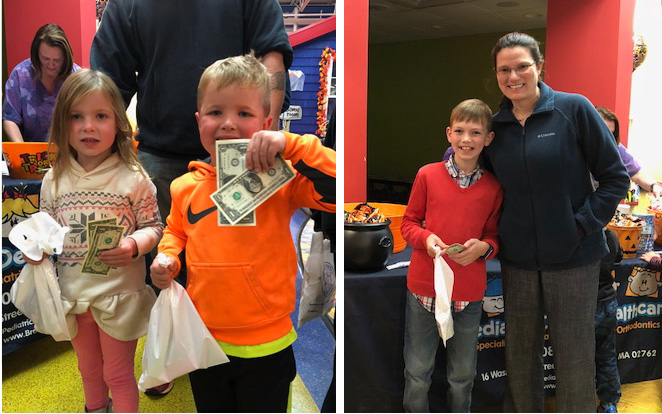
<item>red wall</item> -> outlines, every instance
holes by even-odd
[[[336,30],[336,16],[332,16],[313,24],[304,27],[288,34],[291,47],[294,47],[331,32]]]
[[[63,28],[70,42],[74,56],[74,62],[83,67],[89,67],[89,60],[91,44],[96,31],[96,4],[94,0],[4,0],[4,28],[6,36],[7,64],[9,72],[20,62],[30,57],[30,45],[38,28],[47,23],[57,23]]]
[[[345,13],[344,20],[345,73],[344,102],[345,107],[344,126],[344,202],[362,202],[367,201],[367,166],[366,162],[367,136],[368,38],[368,24],[369,8],[368,0],[352,0],[351,12]]]
[[[626,146],[628,128],[632,66],[634,0],[554,0],[548,2],[546,46],[545,82],[554,89],[561,91],[579,93],[587,97],[594,105],[606,107],[614,111],[619,119],[621,141]]]

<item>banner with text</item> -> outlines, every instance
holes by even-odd
[[[13,226],[26,219],[38,211],[41,181],[37,180],[31,180],[21,181],[3,177],[2,218],[2,305],[3,316],[2,354],[5,355],[32,341],[45,336],[35,331],[33,323],[11,303],[10,290],[25,263],[21,252],[11,243],[7,237]]]
[[[618,323],[616,339],[617,362],[622,384],[662,378],[662,333],[661,327],[662,315],[661,273],[646,269],[644,261],[640,266],[624,263],[616,267],[615,275],[618,307],[616,316]],[[473,410],[498,407],[502,405],[507,383],[507,374],[505,366],[505,334],[506,326],[503,315],[504,304],[501,277],[497,274],[488,274],[488,281],[483,303],[483,313],[479,329],[477,349],[478,349],[477,371],[473,389]],[[441,345],[437,354],[437,367],[433,375],[433,382],[430,392],[430,411],[442,411],[446,409],[446,391],[448,387],[446,379],[446,351]],[[543,353],[544,387],[547,395],[554,395],[555,387],[554,354],[546,327]]]

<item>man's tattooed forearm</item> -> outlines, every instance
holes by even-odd
[[[286,91],[286,75],[285,71],[280,71],[275,73],[271,74],[271,89],[274,90]]]

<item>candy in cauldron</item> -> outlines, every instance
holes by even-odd
[[[344,244],[345,268],[350,271],[363,272],[377,271],[383,269],[385,265],[392,253],[393,247],[393,235],[389,227],[391,221],[387,219],[386,221],[378,223],[344,223]]]

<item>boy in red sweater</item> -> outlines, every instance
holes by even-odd
[[[173,263],[164,269],[155,260],[150,269],[154,285],[161,289],[168,288],[181,267],[177,254],[186,249],[187,292],[206,326],[228,356],[231,362],[189,373],[197,412],[285,412],[289,406],[290,385],[297,371],[291,344],[297,337],[290,316],[295,307],[295,285],[297,262],[289,226],[291,216],[300,206],[333,213],[335,205],[335,152],[325,146],[313,135],[300,136],[282,131],[268,131],[271,122],[269,74],[264,66],[252,55],[229,58],[215,62],[204,71],[198,87],[198,110],[195,114],[199,127],[201,143],[211,156],[210,162],[194,161],[189,164],[189,172],[171,183],[172,204],[158,252],[168,255]],[[277,153],[290,162],[298,174],[293,179],[254,210],[254,225],[220,226],[217,221],[217,209],[209,196],[217,190],[216,140],[250,137],[246,152],[246,167],[256,172],[268,171]]]
[[[405,341],[404,345],[405,377],[404,408],[406,412],[429,412],[428,395],[439,339],[434,312],[434,283],[433,260],[437,245],[455,274],[452,301],[454,336],[447,341],[447,376],[449,384],[448,403],[452,412],[469,412],[471,404],[471,393],[476,372],[478,330],[482,311],[482,300],[486,286],[486,270],[485,261],[495,256],[498,250],[497,229],[502,199],[502,189],[494,176],[480,167],[477,161],[482,149],[492,141],[490,108],[480,100],[470,99],[459,103],[451,112],[450,125],[446,130],[447,138],[455,153],[448,161],[429,164],[421,168],[416,176],[401,227],[403,237],[413,249],[407,280],[408,289],[405,322]],[[455,254],[446,253],[446,249],[453,243],[463,244],[465,250]]]

